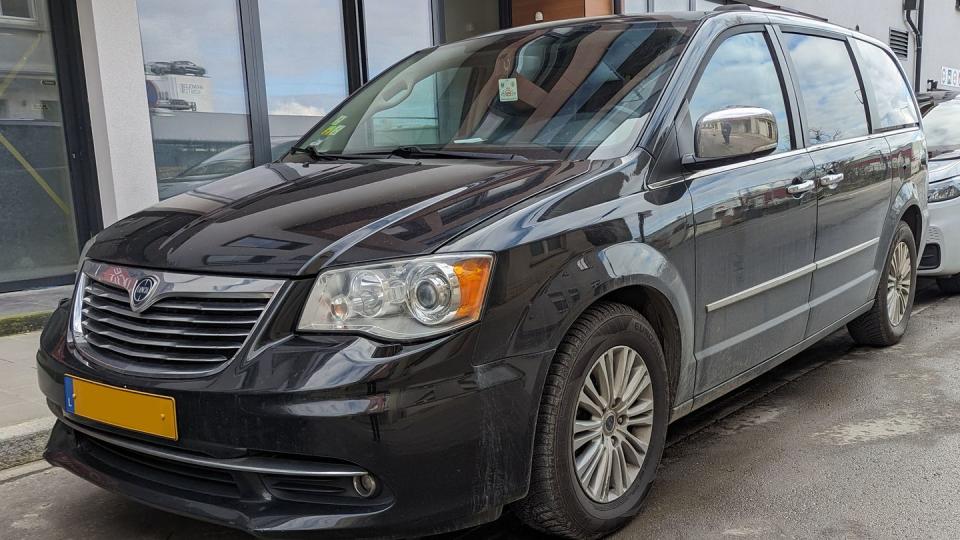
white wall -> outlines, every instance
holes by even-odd
[[[956,8],[954,0],[926,0],[925,5],[924,30],[924,45],[922,55],[922,85],[925,90],[927,80],[931,79],[939,81],[941,77],[941,67],[960,68],[960,12]],[[959,90],[960,87],[944,87],[940,87]]]
[[[105,226],[157,202],[158,193],[144,75],[143,60],[136,3],[132,0],[78,0],[78,12],[82,47],[103,219]]]
[[[901,0],[772,0],[777,4],[827,18],[832,23],[854,29],[858,26],[860,31],[885,43],[889,42],[889,28],[908,32],[910,44],[909,58],[903,64],[912,85],[914,79],[915,61],[915,39],[903,16]],[[960,12],[956,9],[954,0],[925,0],[923,52],[922,57],[921,90],[925,90],[927,79],[940,80],[941,66],[960,68]],[[912,17],[916,23],[917,15],[915,11]]]

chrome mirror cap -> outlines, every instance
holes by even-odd
[[[777,122],[773,113],[767,109],[756,107],[733,107],[706,114],[697,123],[695,133],[695,162],[722,160],[753,156],[775,150],[778,146],[779,136]]]

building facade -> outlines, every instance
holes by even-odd
[[[744,3],[773,8],[771,3],[749,0],[292,0],[0,0],[0,267],[0,292],[71,282],[81,245],[100,228],[168,197],[274,159],[351,92],[406,55],[432,45],[538,21],[598,15],[713,9],[723,3]],[[960,87],[960,50],[954,43],[960,28],[960,0],[779,0],[780,7],[797,10],[865,33],[891,44],[920,89]],[[395,129],[430,130],[433,112],[412,106],[381,118]]]

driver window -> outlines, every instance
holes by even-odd
[[[779,142],[775,153],[791,150],[790,128],[783,88],[767,40],[762,32],[750,32],[735,35],[727,39],[718,47],[706,66],[689,103],[691,126],[706,114],[727,108],[740,106],[759,107],[772,111],[777,121],[779,136]]]

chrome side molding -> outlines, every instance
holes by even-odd
[[[880,239],[876,238],[796,270],[717,301],[706,305],[706,311],[710,313],[748,299],[774,288],[781,286],[857,254],[878,244]]]

